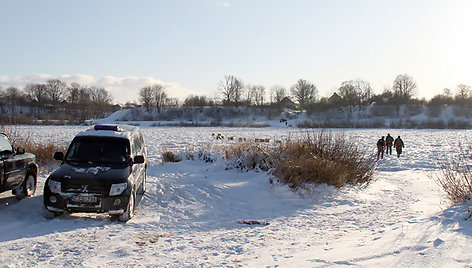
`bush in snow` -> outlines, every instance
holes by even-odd
[[[168,151],[166,151],[162,153],[162,162],[180,162],[182,159],[175,154],[175,153]]]
[[[472,145],[465,147],[459,144],[460,152],[457,158],[450,158],[439,163],[439,174],[432,175],[438,184],[442,187],[451,203],[453,204],[464,203],[471,200],[472,194]]]
[[[237,168],[243,170],[248,170],[259,169],[264,171],[268,171],[271,165],[270,160],[270,155],[269,146],[254,142],[244,142],[240,143],[234,144],[224,149],[224,159],[229,160],[228,164],[228,168]]]
[[[0,132],[4,133],[8,136],[12,143],[14,147],[21,147],[25,148],[25,152],[32,153],[37,157],[37,163],[40,169],[47,170],[52,170],[57,162],[53,157],[54,153],[58,151],[66,152],[67,147],[64,145],[60,145],[51,143],[35,142],[31,140],[29,133],[23,132],[12,126],[1,126]]]
[[[360,149],[358,145],[345,139],[343,135],[333,136],[331,133],[321,132],[312,136],[308,135],[305,138],[296,140],[288,140],[271,145],[254,142],[250,142],[234,144],[225,149],[225,159],[229,160],[228,167],[246,170],[257,169],[265,171],[269,171],[283,182],[288,184],[293,188],[301,187],[307,183],[320,184],[325,183],[333,186],[340,187],[347,184],[353,185],[360,184],[367,184],[371,181],[375,168],[375,160],[370,157],[368,153]]]
[[[352,185],[361,184],[367,184],[372,180],[375,169],[375,160],[369,156],[369,154],[361,149],[356,143],[348,141],[342,134],[334,136],[331,133],[321,132],[299,140],[288,140],[280,144],[271,152],[270,156],[272,167],[272,173],[294,188],[297,188],[307,183],[326,184],[338,187],[348,184]]]
[[[36,156],[39,167],[48,170],[52,170],[58,162],[53,157],[55,152],[65,152],[68,147],[50,143],[34,142],[26,141],[22,142],[20,146],[24,147],[26,152],[32,153]]]

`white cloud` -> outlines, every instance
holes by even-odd
[[[106,76],[101,78],[96,82],[96,86],[105,88],[111,92],[114,97],[115,102],[122,103],[128,101],[139,100],[139,90],[144,87],[155,84],[160,84],[164,86],[167,92],[169,97],[175,98],[182,99],[189,95],[194,93],[177,83],[173,82],[167,82],[157,79],[153,77],[135,77],[131,76],[125,77],[120,77]]]
[[[20,88],[24,88],[27,84],[34,83],[44,83],[50,79],[58,79],[69,84],[73,82],[89,86],[101,87],[106,89],[111,93],[114,103],[124,103],[128,101],[139,101],[139,90],[143,87],[155,84],[160,84],[164,86],[167,92],[169,97],[174,98],[183,99],[190,94],[196,94],[176,82],[166,82],[153,77],[140,77],[128,76],[124,77],[106,76],[99,78],[89,75],[79,74],[73,75],[67,74],[59,75],[38,74],[11,78],[7,76],[0,76],[0,87],[5,88],[12,86]]]

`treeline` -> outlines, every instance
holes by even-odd
[[[442,93],[435,96],[430,100],[414,98],[417,85],[414,79],[407,74],[399,74],[394,80],[391,87],[386,88],[379,94],[375,94],[370,82],[360,79],[344,81],[330,96],[319,97],[318,87],[313,83],[304,79],[299,79],[288,89],[281,86],[274,86],[268,89],[264,86],[245,83],[239,78],[233,75],[226,75],[217,85],[218,96],[213,98],[205,96],[190,95],[181,101],[175,98],[171,98],[165,87],[159,84],[150,85],[140,89],[137,103],[126,103],[125,108],[140,106],[144,106],[148,112],[155,111],[159,114],[163,107],[194,107],[217,106],[271,108],[276,112],[280,113],[283,107],[307,111],[308,114],[340,107],[349,107],[351,111],[357,107],[360,111],[362,106],[374,104],[381,105],[429,105],[433,106],[444,105],[467,105],[472,106],[472,97],[471,86],[462,84],[458,85],[454,90],[445,88]],[[0,88],[0,119],[13,119],[17,122],[35,119],[46,120],[56,120],[82,122],[88,119],[101,118],[122,107],[113,104],[111,95],[105,88],[93,87],[73,82],[69,85],[65,82],[57,79],[52,79],[42,83],[31,83],[20,89],[16,87]]]
[[[9,87],[5,89],[0,89],[0,115],[3,121],[25,123],[29,120],[37,119],[44,120],[66,120],[80,122],[92,118],[101,118],[120,107],[112,104],[112,96],[105,88],[91,87],[74,82],[69,85],[67,83],[57,79],[52,79],[44,83],[32,83],[27,85],[22,89],[15,87]]]
[[[313,83],[304,79],[300,79],[288,89],[281,86],[274,86],[268,89],[260,85],[245,84],[240,78],[232,75],[226,75],[217,85],[218,98],[213,99],[205,96],[189,95],[180,105],[177,100],[169,98],[164,86],[158,85],[142,88],[140,92],[140,104],[149,110],[156,108],[159,113],[164,106],[202,107],[207,106],[262,107],[269,107],[276,108],[289,107],[301,110],[306,110],[308,113],[340,107],[360,108],[365,105],[375,104],[380,105],[465,105],[472,105],[472,88],[468,85],[460,84],[454,91],[447,88],[442,93],[435,96],[430,100],[414,98],[417,85],[413,77],[407,74],[398,74],[394,80],[391,87],[383,89],[382,93],[376,95],[369,81],[358,79],[344,81],[331,96],[319,97],[318,87]]]

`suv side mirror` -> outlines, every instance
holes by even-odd
[[[62,152],[55,152],[54,155],[54,159],[57,160],[63,161],[64,157],[64,153]]]
[[[18,147],[16,151],[16,154],[24,154],[25,153],[25,149],[22,147]]]
[[[141,164],[145,162],[144,156],[142,155],[139,155],[135,156],[133,160],[133,164]]]

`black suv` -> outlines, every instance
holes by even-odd
[[[145,192],[146,174],[146,152],[143,137],[138,127],[126,125],[97,125],[76,135],[69,146],[66,153],[56,151],[54,158],[63,162],[47,179],[44,188],[44,216],[49,219],[66,212],[94,212],[101,213],[106,212],[122,221],[126,221],[133,217],[135,208],[136,193],[141,194]]]
[[[36,155],[29,153],[25,153],[25,149],[19,146],[15,151],[8,138],[5,134],[0,133],[0,192],[11,190],[14,195],[19,199],[21,199],[26,196],[32,196],[36,191],[38,167],[36,163]]]

